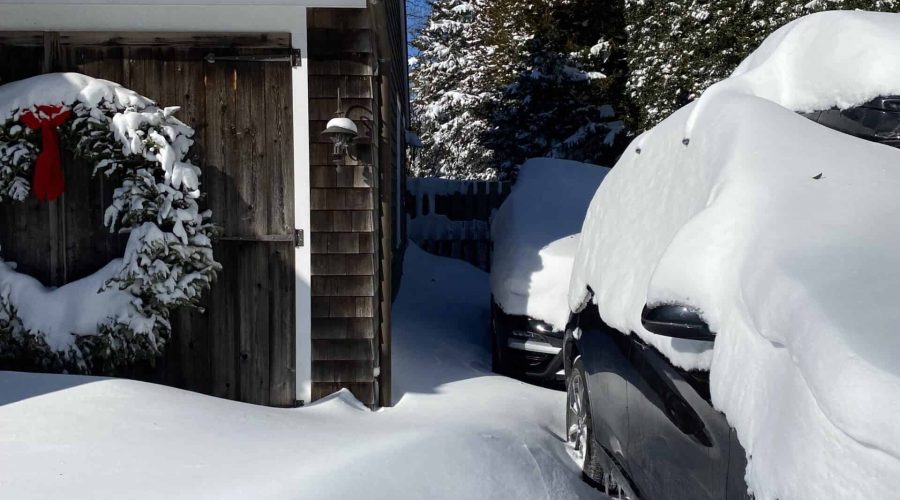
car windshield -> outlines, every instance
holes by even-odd
[[[827,127],[864,139],[900,148],[900,96],[889,96],[887,97],[880,97],[863,105],[843,110],[833,109],[803,114],[808,118]]]

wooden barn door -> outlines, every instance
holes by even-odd
[[[223,228],[223,237],[214,245],[215,257],[225,268],[205,298],[205,312],[179,312],[173,319],[174,334],[164,357],[152,369],[138,370],[130,375],[231,399],[277,406],[293,406],[295,399],[294,249],[295,243],[290,41],[288,35],[222,35],[63,33],[1,33],[0,44],[0,84],[46,72],[73,71],[117,82],[166,106],[181,106],[177,116],[196,130],[195,163],[202,167],[203,205],[213,210],[213,220]],[[0,254],[48,285],[60,285],[93,273],[111,259],[122,255],[124,238],[109,235],[102,226],[102,214],[113,187],[100,178],[92,178],[90,165],[79,165],[70,158],[64,162],[67,190],[62,200],[52,203],[27,202],[0,206]]]

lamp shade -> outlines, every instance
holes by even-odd
[[[332,119],[326,124],[326,128],[323,132],[323,134],[342,134],[351,135],[355,138],[358,134],[358,129],[353,120],[345,117],[337,117]]]

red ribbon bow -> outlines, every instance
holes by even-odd
[[[32,186],[32,191],[39,200],[53,201],[59,198],[64,191],[64,178],[61,166],[61,160],[57,127],[66,121],[71,115],[71,111],[65,109],[61,106],[45,105],[40,105],[35,107],[38,112],[28,111],[23,112],[19,119],[28,127],[35,130],[40,129],[42,138],[42,149],[37,158]]]

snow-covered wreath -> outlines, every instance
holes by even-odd
[[[209,287],[221,267],[213,258],[211,239],[217,230],[210,222],[211,213],[198,210],[200,169],[187,159],[194,131],[172,115],[178,108],[158,108],[154,102],[116,84],[73,73],[44,75],[0,86],[0,203],[19,202],[32,194],[42,200],[53,200],[64,190],[59,147],[94,167],[91,175],[102,175],[118,183],[103,221],[110,231],[129,233],[123,258],[114,260],[93,275],[51,290],[35,279],[16,271],[16,264],[0,259],[0,360],[48,369],[102,373],[120,365],[157,356],[171,334],[170,312],[180,306],[197,306],[202,292]]]

